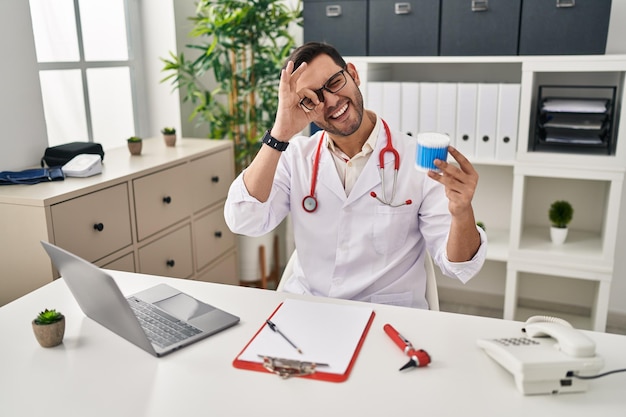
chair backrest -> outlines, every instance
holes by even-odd
[[[429,305],[429,309],[435,311],[440,311],[436,277],[434,264],[430,255],[427,253],[425,260],[425,267],[427,279],[426,286],[426,292],[425,296]],[[284,270],[276,289],[278,291],[282,291],[285,283],[292,273],[294,260],[297,255],[296,250],[294,250]]]

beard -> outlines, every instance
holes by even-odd
[[[336,126],[333,119],[328,116],[324,117],[323,121],[315,121],[314,123],[331,135],[346,136],[350,136],[358,130],[362,122],[364,111],[364,106],[362,94],[358,88],[354,88],[354,100],[348,99],[349,106],[347,112],[355,111],[354,118],[350,119],[348,124],[344,126]],[[332,114],[345,105],[345,102],[340,105],[336,106],[328,111],[327,114]]]

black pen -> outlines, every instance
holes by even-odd
[[[269,326],[271,330],[279,334],[280,335],[292,346],[301,354],[302,354],[302,350],[295,345],[286,335],[281,332],[278,328],[270,319],[266,320],[267,325]]]

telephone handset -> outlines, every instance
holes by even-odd
[[[528,319],[520,335],[491,339],[478,339],[477,344],[498,363],[513,374],[518,389],[524,394],[543,394],[565,392],[578,392],[587,390],[587,381],[571,377],[573,374],[584,376],[596,375],[603,366],[603,360],[595,355],[595,343],[587,336],[562,319],[544,316],[535,316]]]

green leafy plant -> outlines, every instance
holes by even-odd
[[[558,200],[553,203],[550,207],[549,212],[549,218],[551,222],[553,227],[560,228],[566,228],[571,221],[573,217],[573,213],[574,211],[570,203],[562,200]]]
[[[178,56],[170,52],[170,58],[161,58],[164,64],[162,71],[168,74],[161,82],[169,80],[175,88],[183,91],[183,100],[192,102],[195,106],[189,118],[209,125],[209,139],[230,139],[234,142],[236,171],[240,172],[247,167],[261,146],[260,138],[265,130],[270,129],[274,121],[278,103],[278,87],[282,65],[295,45],[295,40],[288,30],[291,24],[302,24],[301,0],[292,10],[281,0],[207,0],[198,2],[195,15],[189,19],[194,23],[190,36],[197,39],[197,43],[186,45],[190,53],[199,55],[194,59],[189,59],[182,52]],[[214,89],[209,89],[203,82],[208,74],[212,74],[217,85]]]
[[[483,231],[486,231],[486,227],[484,223],[481,221],[479,221],[475,224],[479,227],[483,229]]]
[[[45,309],[44,311],[40,312],[34,320],[35,324],[41,325],[45,325],[54,323],[60,321],[65,317],[60,313],[53,309],[51,310]]]
[[[162,134],[165,134],[169,135],[174,134],[176,133],[176,129],[173,127],[164,127],[161,131]]]
[[[127,141],[132,143],[135,142],[141,142],[142,140],[142,138],[134,136],[132,136],[128,138]]]

